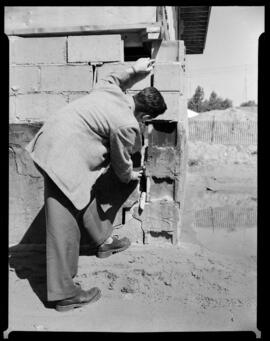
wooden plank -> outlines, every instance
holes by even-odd
[[[5,30],[5,35],[30,36],[36,36],[67,35],[90,34],[102,34],[109,33],[111,34],[125,32],[136,32],[147,29],[150,31],[156,30],[156,32],[160,30],[160,26],[157,22],[156,24],[143,23],[141,24],[119,25],[94,25],[74,26],[52,27],[48,28],[46,27],[18,29],[9,30]]]

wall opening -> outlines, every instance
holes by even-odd
[[[149,144],[162,147],[175,146],[177,145],[177,122],[173,122],[164,120],[158,120],[150,122],[146,124],[150,124],[154,127],[149,135]]]

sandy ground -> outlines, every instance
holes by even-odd
[[[80,255],[78,276],[74,279],[84,288],[99,286],[103,294],[99,301],[69,312],[61,313],[44,306],[41,300],[44,282],[41,270],[45,270],[44,252],[38,250],[33,253],[12,252],[10,258],[9,283],[9,330],[24,331],[93,331],[112,332],[217,331],[253,331],[260,335],[256,328],[257,310],[257,226],[241,226],[231,229],[222,228],[214,229],[196,227],[194,223],[194,211],[211,207],[247,207],[255,210],[257,205],[256,180],[256,147],[245,148],[232,146],[213,145],[197,142],[190,145],[189,151],[191,163],[187,176],[187,190],[180,246],[174,247],[167,245],[144,245],[132,244],[128,250],[105,259],[99,259],[94,256]]]
[[[36,270],[41,266],[42,253],[35,253],[35,261],[33,266],[33,254],[24,256],[32,258],[32,269],[23,268],[22,254],[20,255],[21,267],[17,264],[16,270],[10,268],[9,315],[9,330],[38,331],[112,331],[116,332],[123,331],[127,332],[134,331],[171,331],[256,330],[256,256],[251,253],[245,256],[227,255],[211,251],[201,246],[183,242],[180,246],[173,248],[169,246],[146,246],[132,245],[128,250],[105,259],[99,259],[94,256],[80,256],[78,276],[74,279],[84,288],[95,286],[101,287],[102,295],[101,299],[97,302],[70,312],[60,313],[45,307],[38,297],[38,286],[42,283],[42,278],[38,278]],[[32,276],[28,275],[32,270]]]

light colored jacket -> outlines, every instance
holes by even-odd
[[[89,203],[91,189],[97,179],[110,163],[114,171],[121,181],[127,183],[131,180],[131,174],[133,167],[130,155],[134,150],[135,141],[140,131],[139,125],[134,115],[134,107],[132,107],[132,99],[122,91],[130,82],[132,75],[124,71],[119,74],[114,73],[103,79],[93,89],[90,94],[78,99],[67,105],[49,118],[41,128],[33,139],[26,147],[34,162],[40,166],[71,201],[77,209],[81,210]]]

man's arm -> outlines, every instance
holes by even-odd
[[[114,72],[108,75],[104,78],[98,81],[96,87],[103,87],[107,85],[116,85],[120,87],[124,91],[132,87],[136,83],[146,77],[152,70],[154,66],[154,61],[149,58],[139,58],[133,66],[128,67],[126,70],[119,72]]]
[[[135,128],[131,127],[122,127],[113,132],[112,133],[110,139],[110,159],[111,165],[115,172],[118,177],[122,182],[127,183],[132,180],[139,180],[142,174],[142,171],[137,172],[133,170],[133,163],[131,159],[131,155],[135,144],[136,136],[138,132]]]

